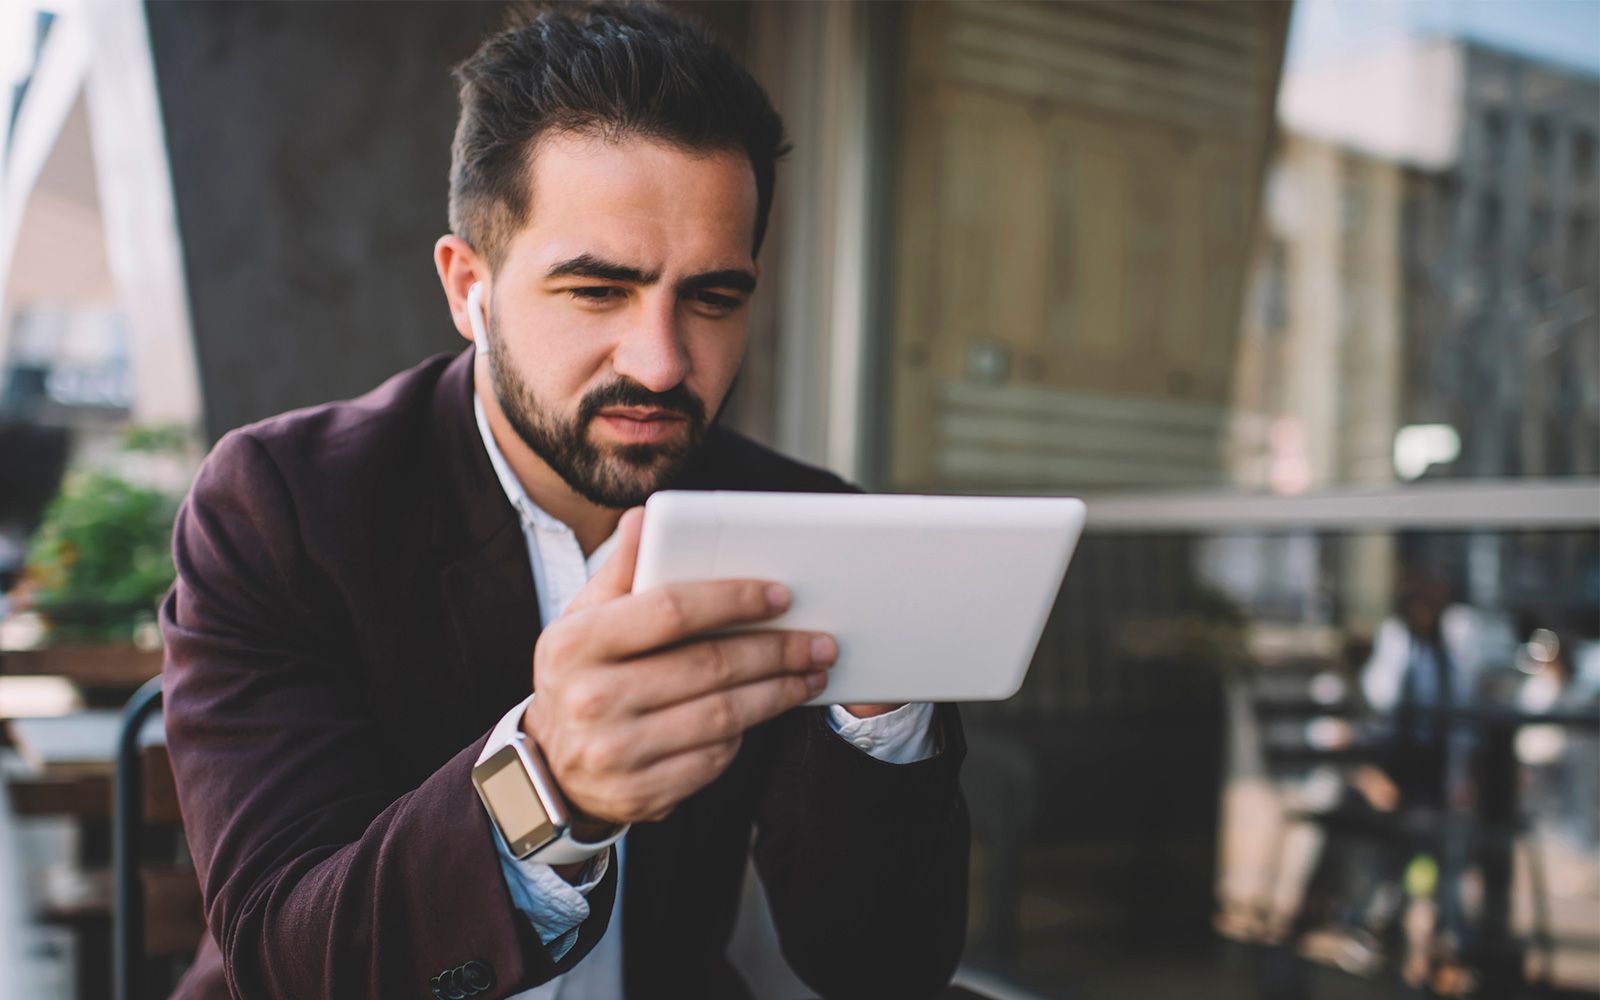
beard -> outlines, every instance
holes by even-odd
[[[544,408],[508,358],[501,340],[491,333],[489,357],[493,389],[502,412],[521,439],[575,491],[591,503],[616,510],[641,505],[652,493],[667,486],[679,475],[702,442],[709,424],[705,405],[681,383],[663,392],[655,392],[633,380],[620,376],[584,394],[574,417],[567,419]],[[684,417],[687,431],[669,443],[637,443],[603,446],[590,439],[589,428],[602,409],[615,406],[660,408]]]

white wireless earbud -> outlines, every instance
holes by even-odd
[[[475,355],[480,356],[487,354],[489,347],[485,320],[481,302],[482,290],[482,282],[471,284],[468,295],[467,304],[468,318],[474,335]]]

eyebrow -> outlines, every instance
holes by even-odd
[[[724,269],[687,277],[678,282],[677,291],[681,295],[712,288],[727,288],[747,294],[753,292],[756,286],[756,278],[751,272],[740,269]]]
[[[572,277],[581,277],[643,285],[653,284],[661,278],[659,272],[645,272],[635,267],[603,260],[589,253],[585,253],[557,263],[547,271],[547,278]]]
[[[547,272],[547,278],[580,277],[638,285],[651,285],[660,280],[660,271],[648,272],[632,266],[604,260],[588,252],[554,264]],[[711,288],[727,288],[749,294],[756,288],[756,276],[748,270],[736,269],[725,269],[687,276],[677,283],[676,290],[680,295]]]

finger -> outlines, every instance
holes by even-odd
[[[819,670],[803,674],[787,674],[703,695],[638,717],[632,727],[633,737],[630,749],[633,769],[645,768],[667,757],[720,743],[741,735],[750,728],[793,708],[822,692],[827,684],[827,671]]]
[[[628,510],[622,516],[617,526],[618,544],[608,559],[573,599],[567,608],[568,613],[603,603],[631,592],[644,513],[643,508],[637,507]]]
[[[589,632],[595,656],[617,660],[631,658],[720,629],[768,620],[788,609],[791,594],[784,586],[756,580],[722,580],[666,585],[609,602],[604,606],[587,609],[586,614],[595,617]]]
[[[607,674],[608,687],[615,691],[615,705],[622,710],[639,713],[650,712],[715,691],[785,674],[801,674],[833,665],[838,655],[838,643],[825,633],[774,630],[752,632],[699,640],[620,665]]]

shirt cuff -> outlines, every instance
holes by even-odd
[[[591,915],[586,897],[603,879],[609,867],[611,855],[609,848],[590,860],[579,883],[574,885],[557,875],[549,865],[530,860],[517,860],[491,816],[489,825],[494,835],[501,868],[512,902],[530,921],[553,961],[559,961],[577,941],[579,925]],[[478,762],[482,762],[512,738],[532,697],[531,695],[505,715],[495,727]]]
[[[877,759],[894,764],[908,764],[935,756],[936,750],[932,728],[934,706],[930,703],[911,703],[889,712],[866,718],[857,718],[840,705],[830,705],[827,716],[830,727],[853,745]]]

